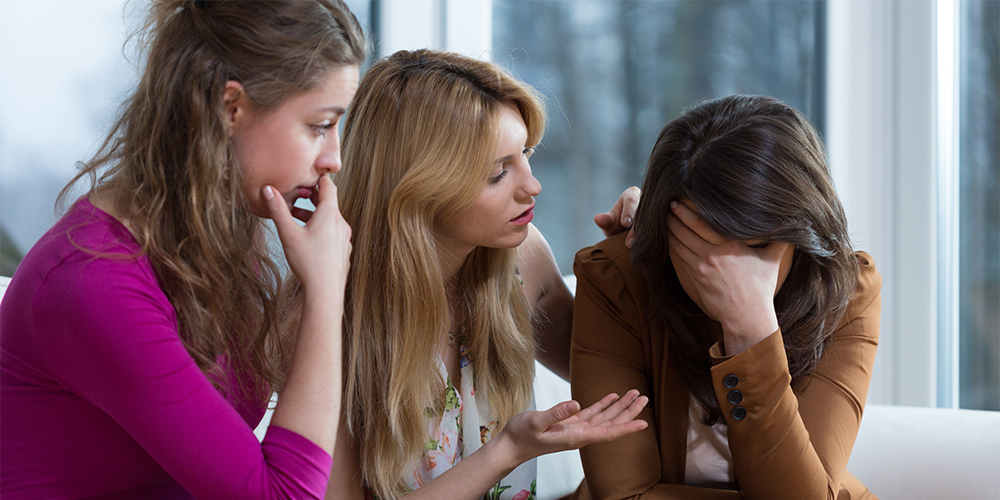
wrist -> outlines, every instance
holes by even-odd
[[[329,308],[336,311],[342,311],[344,302],[345,292],[344,287],[339,288],[332,284],[321,283],[307,285],[303,282],[302,295],[303,306],[305,306]]]
[[[725,350],[727,355],[734,355],[744,351],[775,332],[779,327],[773,305],[763,310],[759,310],[759,314],[743,315],[726,322],[722,322]]]
[[[491,455],[495,457],[495,463],[498,468],[503,471],[502,476],[507,476],[514,468],[533,457],[521,452],[507,427],[506,427],[483,447],[490,448]]]

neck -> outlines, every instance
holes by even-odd
[[[439,262],[440,262],[444,284],[449,296],[449,301],[451,301],[451,296],[457,288],[459,271],[467,258],[475,248],[474,246],[459,244],[451,240],[444,236],[438,236],[437,241]]]

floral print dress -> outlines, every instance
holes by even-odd
[[[441,415],[428,409],[427,416],[428,439],[425,443],[425,452],[418,465],[406,479],[407,486],[416,489],[442,474],[488,442],[497,428],[498,422],[493,418],[486,398],[476,399],[475,393],[473,366],[469,359],[467,346],[463,344],[460,348],[461,389],[456,390],[449,377],[443,360],[439,359],[438,367],[446,386],[444,393],[445,402]],[[483,499],[490,500],[536,500],[536,460],[532,459],[520,465],[490,489]]]

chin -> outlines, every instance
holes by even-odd
[[[500,248],[516,248],[523,244],[527,237],[527,232],[526,230],[522,232],[524,233],[520,233],[510,240],[509,244],[498,247]],[[525,225],[525,230],[527,227]]]

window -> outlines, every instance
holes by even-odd
[[[537,225],[549,240],[564,273],[570,273],[574,252],[603,238],[590,217],[608,209],[627,186],[641,184],[648,155],[661,128],[685,108],[705,98],[734,93],[752,93],[776,96],[805,113],[820,130],[824,122],[824,78],[825,6],[824,2],[662,1],[545,1],[493,0],[493,58],[539,90],[547,100],[549,122],[546,136],[532,161],[533,171],[544,188],[537,200]]]
[[[958,407],[985,410],[1000,410],[1000,1],[963,1],[959,6],[958,31],[959,113],[958,168],[958,224],[959,244],[958,257],[959,378]]]
[[[98,0],[79,2],[41,0],[28,2],[0,2],[0,275],[11,276],[22,256],[56,220],[55,201],[59,192],[74,174],[74,163],[90,159],[111,127],[118,104],[128,95],[138,78],[130,47],[124,47],[126,33],[140,24],[148,6],[146,1]],[[370,34],[370,1],[347,0],[366,33]],[[81,194],[87,180],[81,180],[75,195]]]

